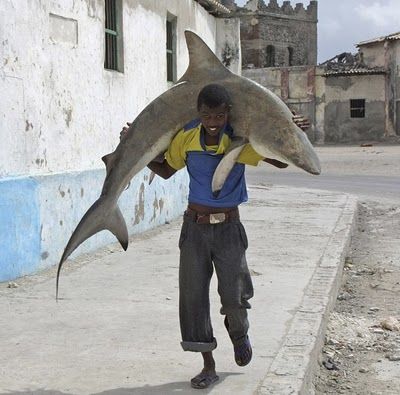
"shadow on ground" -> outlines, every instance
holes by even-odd
[[[186,382],[173,382],[155,386],[147,385],[135,388],[121,388],[111,389],[96,393],[90,395],[155,395],[184,394],[199,394],[199,390],[193,389],[190,387],[190,383],[185,381]],[[7,392],[1,392],[0,395],[77,395],[79,394],[67,393],[56,390],[46,389],[39,389],[31,390],[27,389],[22,391],[14,391],[10,390]],[[221,372],[223,373],[218,373],[219,377],[219,381],[208,389],[201,390],[201,394],[206,394],[215,389],[229,376],[240,375],[240,373]]]

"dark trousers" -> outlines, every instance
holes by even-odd
[[[198,224],[185,214],[179,242],[180,254],[179,284],[180,290],[180,322],[182,338],[182,347],[186,351],[208,352],[216,348],[216,341],[214,337],[210,316],[209,287],[214,265],[218,280],[218,291],[221,301],[221,314],[225,315],[225,325],[234,344],[239,343],[245,338],[249,326],[247,316],[247,310],[251,307],[248,301],[253,295],[253,287],[244,252],[247,248],[247,237],[243,226],[238,219],[231,222],[216,224]]]

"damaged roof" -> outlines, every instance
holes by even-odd
[[[385,36],[379,37],[377,38],[364,41],[361,42],[356,45],[357,47],[370,44],[373,44],[386,41],[390,41],[399,40],[400,38],[400,32],[398,32]]]
[[[382,74],[386,74],[386,72],[384,68],[374,67],[376,68],[358,67],[354,67],[356,68],[352,68],[341,70],[331,70],[327,71],[324,75],[325,77],[334,76],[340,76],[359,75],[365,75]]]
[[[197,2],[207,10],[211,15],[218,16],[226,14],[229,14],[231,11],[217,0],[194,0]]]
[[[325,69],[324,77],[335,76],[365,75],[382,74],[386,74],[386,70],[381,67],[369,67],[364,63],[362,53],[353,54],[348,52],[343,52],[330,59],[319,65]]]

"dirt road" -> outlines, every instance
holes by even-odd
[[[369,147],[351,146],[326,146],[317,148],[322,165],[324,178],[322,183],[310,178],[308,187],[315,188],[319,186],[329,189],[338,189],[358,195],[360,204],[357,231],[353,238],[350,254],[347,258],[341,287],[335,308],[329,319],[324,347],[319,359],[319,370],[314,380],[316,394],[381,394],[400,395],[400,209],[400,194],[396,192],[400,189],[400,145],[374,145]],[[273,169],[259,168],[249,174],[251,182],[260,178],[261,172],[269,171],[263,177],[264,182],[277,182],[295,186],[308,180],[300,171],[289,167],[287,175]],[[356,187],[360,180],[366,181],[361,187]]]

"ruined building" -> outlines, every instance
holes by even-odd
[[[222,0],[223,4],[232,11],[230,16],[240,18],[241,32],[242,65],[244,69],[251,68],[316,65],[317,61],[317,19],[318,5],[317,1],[310,1],[309,5],[305,7],[302,3],[298,3],[293,7],[290,1],[286,1],[280,6],[277,0],[270,0],[268,5],[262,0],[248,0],[244,7],[238,7],[233,0]]]

